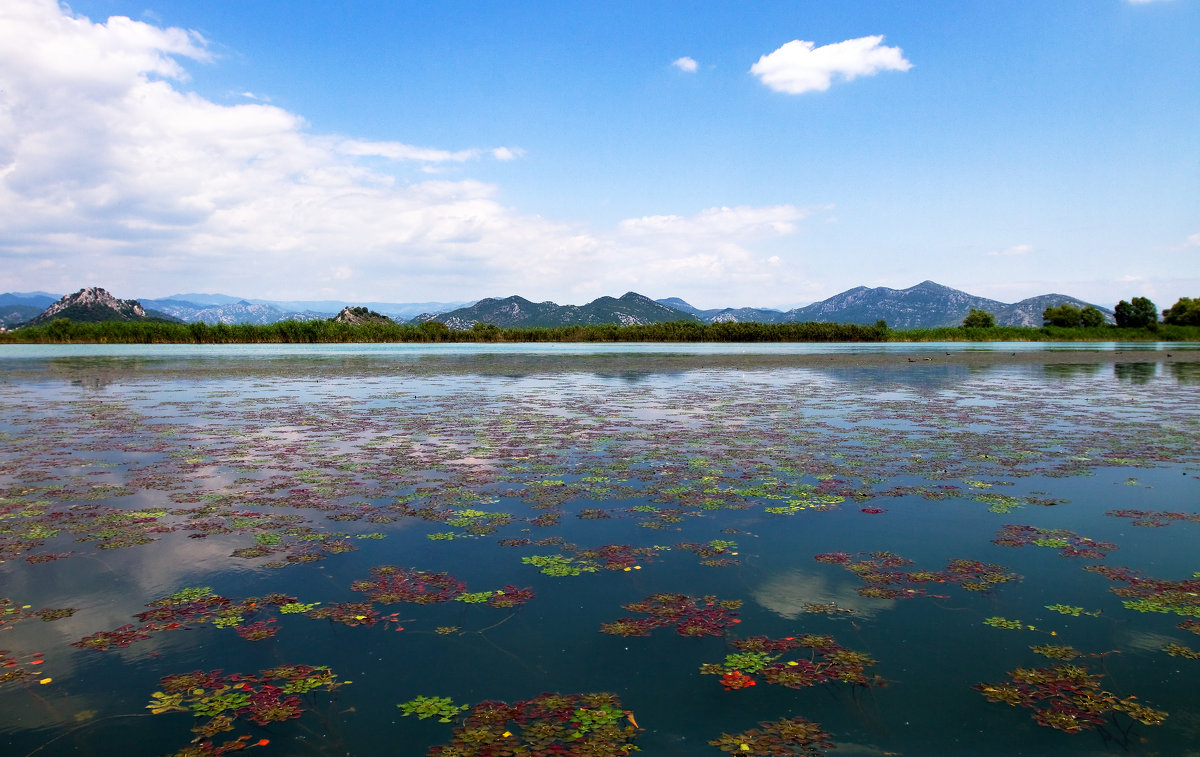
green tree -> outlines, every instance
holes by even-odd
[[[1162,319],[1165,324],[1200,326],[1200,298],[1195,299],[1187,297],[1181,297],[1173,306],[1163,311]]]
[[[992,328],[996,325],[994,315],[987,311],[972,308],[964,319],[962,324],[963,328]]]
[[[1088,305],[1081,310],[1080,315],[1080,322],[1083,327],[1094,328],[1102,326],[1106,320],[1103,313],[1099,309],[1093,305]]]
[[[420,336],[421,341],[448,341],[450,337],[450,329],[446,324],[433,320],[428,320],[419,324],[416,329]]]
[[[1069,303],[1063,303],[1055,307],[1048,307],[1044,309],[1043,314],[1044,325],[1071,328],[1080,327],[1082,314],[1080,309]]]
[[[472,325],[470,331],[472,336],[482,341],[496,341],[501,335],[501,329],[495,324],[478,321]]]
[[[1141,328],[1152,327],[1157,324],[1158,314],[1156,305],[1146,297],[1135,297],[1130,301],[1121,300],[1116,307],[1114,313],[1117,327],[1126,328]]]
[[[55,342],[66,342],[71,339],[73,330],[72,323],[68,318],[55,318],[48,326],[46,332],[50,341]]]

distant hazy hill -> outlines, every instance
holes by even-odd
[[[39,325],[63,318],[79,322],[132,321],[144,320],[153,321],[178,321],[169,315],[153,310],[145,310],[137,300],[119,300],[100,287],[89,287],[63,297],[30,320],[24,325]]]
[[[0,306],[0,326],[9,328],[30,320],[40,314],[44,308],[29,305],[15,304],[5,304]]]
[[[184,322],[203,322],[213,326],[219,323],[264,325],[286,320],[304,321],[326,319],[333,313],[286,311],[274,305],[257,303],[241,300],[219,304],[206,304],[171,298],[157,300],[146,300],[147,305],[152,306]]]
[[[431,317],[455,329],[470,328],[476,321],[504,327],[549,327],[612,323],[624,325],[644,324],[682,320],[697,320],[692,314],[661,304],[637,293],[629,292],[619,298],[604,296],[582,306],[560,305],[550,302],[535,303],[518,296],[512,296],[501,299],[488,298],[469,306]],[[419,320],[430,320],[426,317]]]
[[[12,305],[21,305],[37,307],[39,311],[44,309],[58,300],[61,296],[42,292],[30,292],[28,293],[4,293],[0,294],[0,307],[4,307]]]
[[[219,323],[234,324],[240,323],[263,325],[285,320],[309,321],[333,318],[346,307],[364,307],[400,322],[421,313],[440,312],[460,306],[464,303],[423,302],[419,303],[388,303],[372,302],[354,305],[343,301],[277,301],[236,298],[218,294],[180,294],[161,299],[143,300],[146,304],[187,322],[204,322],[211,325]]]
[[[803,322],[807,321],[849,323],[869,325],[883,319],[892,328],[903,329],[961,325],[963,319],[972,308],[992,312],[998,325],[1041,326],[1044,308],[1067,303],[1080,307],[1090,304],[1076,298],[1058,294],[1042,295],[1011,304],[976,296],[930,281],[925,281],[906,289],[856,287],[819,302],[784,312],[749,308],[700,311],[677,297],[659,301],[694,314],[706,322],[718,322],[724,320],[772,322]],[[1102,311],[1111,322],[1112,310],[1100,307]]]
[[[959,325],[972,307],[996,314],[1005,304],[998,301],[975,296],[928,280],[907,289],[855,287],[823,301],[789,311],[789,315],[799,321],[823,321],[865,324],[885,320],[890,327],[902,329],[954,325]]]
[[[43,292],[29,292],[27,293],[0,293],[0,327],[10,328],[34,318],[59,299],[59,295],[54,295]]]

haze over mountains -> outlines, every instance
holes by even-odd
[[[992,312],[1000,325],[1041,326],[1043,309],[1067,302],[1080,308],[1091,304],[1065,294],[1046,294],[1009,304],[974,295],[926,280],[908,289],[857,287],[810,305],[785,311],[752,307],[708,309],[696,308],[678,297],[655,300],[633,292],[617,297],[602,297],[581,306],[531,301],[515,295],[503,298],[487,298],[474,303],[353,303],[341,301],[265,301],[210,294],[182,294],[160,299],[118,300],[100,288],[88,288],[62,299],[45,292],[0,294],[0,325],[11,327],[33,320],[40,322],[57,317],[72,317],[78,320],[125,320],[135,306],[146,311],[133,317],[156,317],[187,322],[268,324],[284,320],[312,320],[332,318],[348,306],[373,310],[398,322],[436,320],[454,328],[469,328],[478,321],[505,327],[545,327],[609,323],[626,325],[687,320],[709,323],[734,321],[774,323],[815,321],[871,325],[883,319],[890,327],[904,329],[960,325],[971,308]],[[101,317],[93,310],[97,307],[108,307],[126,315]],[[1108,319],[1112,320],[1112,310],[1100,307]]]

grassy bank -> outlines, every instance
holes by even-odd
[[[608,324],[537,328],[500,328],[482,323],[469,330],[453,330],[435,321],[417,325],[377,323],[353,325],[328,321],[287,321],[266,325],[182,324],[159,322],[106,322],[94,323],[59,320],[42,326],[28,327],[0,334],[0,343],[217,344],[252,343],[395,343],[642,342],[885,342],[889,334],[884,327],[829,323],[789,323],[781,324],[735,323],[703,324],[684,322],[623,326]]]
[[[185,324],[158,322],[76,322],[60,319],[49,324],[0,333],[0,344],[138,344],[335,343],[505,343],[536,342],[887,342],[1013,341],[1200,341],[1200,327],[1159,324],[1156,329],[1121,329],[1111,326],[1092,328],[1024,327],[1001,327],[969,329],[951,327],[931,329],[890,330],[885,327],[813,322],[773,324],[751,323],[703,324],[684,322],[623,326],[609,324],[538,328],[505,328],[482,324],[468,330],[456,331],[434,321],[417,325],[377,323],[353,325],[328,321],[288,321],[265,325]]]
[[[988,328],[943,327],[939,328],[896,330],[890,331],[888,341],[903,342],[944,342],[983,341],[1034,342],[1043,341],[1099,342],[1116,341],[1200,341],[1200,326],[1178,326],[1160,323],[1154,328],[1121,328],[1111,325],[1072,328],[1051,326],[1031,327],[999,326]]]

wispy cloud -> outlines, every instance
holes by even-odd
[[[693,216],[659,215],[628,219],[620,222],[619,228],[623,233],[635,235],[669,235],[677,238],[700,237],[708,239],[730,237],[744,238],[749,236],[790,234],[796,230],[796,223],[808,215],[809,211],[790,205],[763,207],[716,207],[707,209]]]
[[[698,68],[698,62],[690,57],[684,56],[673,61],[672,65],[683,72],[692,73],[696,72]]]
[[[728,291],[772,285],[779,281],[781,259],[777,256],[763,256],[755,251],[756,244],[792,235],[799,230],[800,222],[812,214],[811,210],[791,205],[764,206],[714,207],[690,216],[656,215],[625,219],[618,224],[615,244],[622,257],[634,263],[644,279],[655,282],[661,288],[676,292],[684,287],[706,287]]]
[[[1188,236],[1183,245],[1181,246],[1184,248],[1200,248],[1200,233],[1196,233]]]
[[[521,148],[498,147],[491,150],[492,156],[497,160],[504,161],[508,161],[517,159],[524,155],[525,151]]]
[[[1031,254],[1036,249],[1030,244],[1024,243],[1015,245],[999,250],[993,250],[986,253],[990,256],[1021,256]]]
[[[793,94],[828,90],[834,80],[847,81],[889,70],[908,71],[912,66],[899,47],[882,46],[883,35],[877,35],[847,40],[818,47],[811,41],[792,40],[773,52],[763,56],[750,69],[764,84],[776,91]]]
[[[337,144],[336,151],[348,156],[371,157],[381,157],[391,159],[433,163],[450,162],[464,162],[477,159],[486,153],[499,160],[510,160],[516,157],[519,151],[512,148],[495,148],[487,151],[475,148],[455,151],[433,148],[415,146],[393,141],[375,141],[348,139]]]

